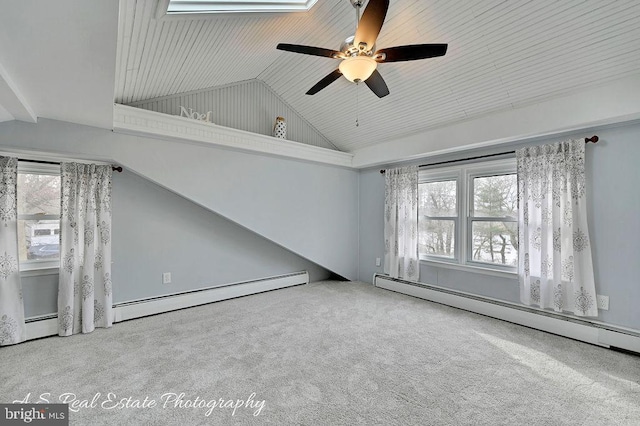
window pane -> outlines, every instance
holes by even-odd
[[[18,215],[47,215],[60,216],[60,195],[61,191],[59,175],[54,175],[19,172],[17,184],[18,196]],[[60,221],[56,219],[44,219],[38,220],[18,220],[18,241],[20,262],[29,261],[33,262],[57,260],[60,256],[59,236],[60,228]]]
[[[421,215],[440,217],[448,217],[457,216],[457,187],[455,179],[447,181],[442,181],[425,183],[419,184],[420,212]]]
[[[473,178],[474,216],[479,217],[510,217],[517,218],[517,179],[516,174],[494,176]]]
[[[518,234],[516,222],[494,222],[474,221],[472,224],[472,259],[476,261],[513,266],[517,266],[517,238]]]
[[[60,215],[60,176],[56,175],[49,175],[25,173],[19,173],[17,182],[18,196],[18,215],[31,214]]]
[[[59,220],[18,220],[18,227],[19,257],[21,262],[27,260],[54,260],[59,258],[59,253],[60,249],[59,242],[59,232],[60,224]]]
[[[419,253],[422,255],[434,255],[454,258],[455,240],[455,222],[452,220],[447,220],[427,219],[423,217],[419,222]]]

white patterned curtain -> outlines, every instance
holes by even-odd
[[[597,316],[596,295],[587,222],[585,176],[585,142],[581,139],[519,149],[516,153],[517,159],[519,198],[519,274],[521,301],[525,304],[554,309],[559,312],[566,311],[581,316]]]
[[[58,314],[59,336],[68,336],[80,332],[85,333],[92,332],[95,327],[110,327],[112,323],[111,239],[111,182],[112,168],[108,165],[61,163],[62,200],[61,219],[61,263],[58,298]]]
[[[0,346],[15,344],[25,340],[25,330],[24,307],[18,260],[17,209],[17,158],[5,157],[0,157]]]
[[[403,278],[408,280],[417,281],[419,277],[418,236],[418,170],[417,165],[403,168],[387,169],[385,173],[385,199],[384,222],[385,253],[384,260],[384,272],[393,278]]]

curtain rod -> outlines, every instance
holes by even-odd
[[[439,162],[421,165],[417,166],[421,168],[431,166],[448,164],[460,162],[465,161],[481,159],[510,154],[514,154],[516,151],[509,151],[505,152],[484,155],[459,159]],[[584,138],[586,143],[592,142],[593,143],[597,143],[600,138],[596,135],[589,138]],[[381,168],[380,173],[385,175],[386,170]]]
[[[37,160],[27,159],[23,159],[19,158],[18,160],[22,162],[28,162],[32,163],[43,164],[60,165],[60,162],[48,161]],[[122,172],[123,168],[120,166],[113,166],[112,164],[112,171]]]

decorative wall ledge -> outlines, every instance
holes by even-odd
[[[118,104],[114,104],[114,117],[113,128],[114,132],[203,144],[266,154],[351,168],[353,155],[352,154],[285,140],[190,119]]]

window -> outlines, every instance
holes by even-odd
[[[470,182],[470,191],[473,201],[469,217],[470,247],[470,259],[474,261],[516,267],[517,263],[517,178],[516,174],[496,174],[498,175],[471,177]]]
[[[171,15],[175,14],[198,13],[224,13],[247,12],[302,12],[307,11],[315,4],[317,0],[284,0],[280,1],[268,0],[248,0],[238,1],[214,0],[202,0],[198,1],[188,0],[169,0],[167,7],[167,14]]]
[[[421,259],[431,261],[512,272],[516,272],[517,262],[517,180],[515,159],[510,159],[423,171],[419,175],[419,251]]]
[[[17,187],[18,203],[18,239],[20,266],[20,270],[28,270],[59,267],[60,247],[59,235],[60,229],[60,201],[61,197],[60,174],[59,166],[54,166],[19,162]]]
[[[455,233],[458,228],[457,180],[438,180],[425,182],[419,185],[419,197],[420,201],[419,208],[419,252],[428,255],[449,258],[456,258],[455,253],[456,243]]]

